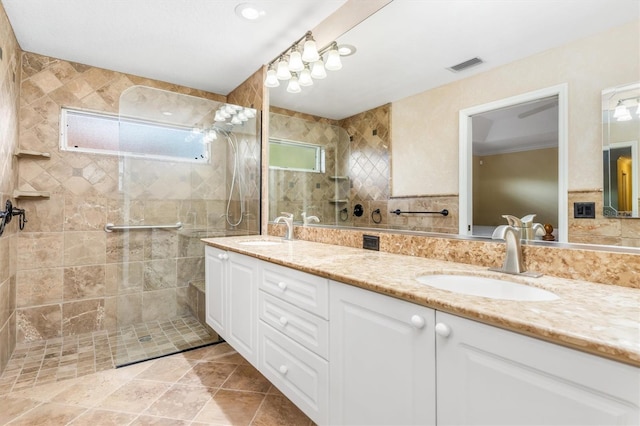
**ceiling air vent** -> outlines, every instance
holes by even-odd
[[[459,72],[471,67],[478,65],[483,63],[483,60],[477,57],[473,58],[465,61],[447,68],[449,70],[453,72]]]

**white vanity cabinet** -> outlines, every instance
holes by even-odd
[[[257,345],[257,304],[258,260],[252,257],[221,250],[207,246],[205,251],[206,301],[206,322],[239,353],[251,363],[255,365],[257,361],[256,349]]]
[[[524,424],[551,425],[640,425],[639,411],[640,397],[640,369],[624,364],[448,314],[437,312],[437,420],[439,425],[520,425]]]
[[[331,335],[330,358],[330,425],[434,425],[436,420],[435,401],[435,339],[434,334],[435,310],[341,283],[331,282],[330,295],[330,331]]]
[[[266,262],[261,262],[259,286],[258,362],[257,368],[284,394],[315,422],[322,425],[328,423],[329,403],[329,326],[328,319],[329,283],[327,279]]]

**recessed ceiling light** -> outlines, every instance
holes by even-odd
[[[173,114],[173,113],[169,111],[166,111],[162,112],[163,115],[168,116],[172,116]]]
[[[342,56],[349,56],[355,54],[356,50],[357,50],[355,46],[346,44],[343,44],[338,46],[338,51],[341,57]]]
[[[236,15],[246,20],[251,21],[255,21],[266,15],[265,11],[250,3],[242,3],[235,7],[235,11]]]

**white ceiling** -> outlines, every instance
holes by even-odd
[[[281,87],[271,90],[270,97],[274,105],[335,119],[343,118],[501,65],[640,18],[640,0],[395,0],[338,39],[339,43],[355,44],[359,52],[343,59],[343,70],[330,72],[328,77],[299,94],[289,94]],[[233,8],[243,0],[0,0],[4,6],[22,49],[31,52],[170,82],[226,95],[308,30],[314,28],[328,16],[344,4],[347,0],[246,0],[265,8],[267,15],[260,22],[245,22],[235,15]],[[481,57],[486,63],[455,75],[444,69],[475,56]]]
[[[344,4],[346,0],[74,0],[1,0],[22,49],[30,52],[169,82],[224,95],[229,93],[262,66]],[[257,22],[246,21],[234,13],[236,5],[247,2],[255,4],[267,13]]]

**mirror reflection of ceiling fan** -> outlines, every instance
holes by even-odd
[[[544,104],[531,109],[531,110],[518,114],[517,116],[519,119],[523,119],[528,117],[539,113],[551,108],[557,107],[557,103],[553,102],[550,103]]]

